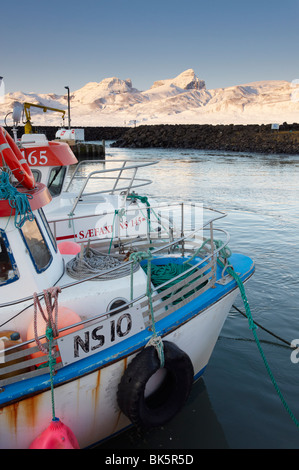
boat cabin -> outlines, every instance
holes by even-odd
[[[69,166],[78,163],[78,161],[67,143],[61,142],[49,141],[44,134],[23,134],[20,141],[21,145],[21,151],[30,166],[36,182],[41,182],[47,186],[52,197],[54,198],[60,195],[66,180]]]
[[[37,183],[35,189],[31,190],[23,188],[19,192],[28,194],[32,213],[22,215],[24,220],[16,226],[16,210],[11,208],[7,200],[0,200],[0,284],[1,294],[0,317],[0,334],[1,328],[17,331],[21,336],[22,340],[26,342],[28,327],[33,317],[33,302],[32,297],[34,293],[42,293],[44,289],[54,286],[69,286],[60,295],[60,304],[71,309],[83,320],[108,312],[130,301],[130,268],[118,272],[113,276],[97,281],[93,280],[82,282],[84,278],[92,277],[92,273],[81,276],[80,272],[73,274],[71,268],[68,268],[69,263],[76,258],[76,254],[61,254],[59,247],[51,231],[43,210],[52,198],[45,184]],[[146,273],[139,267],[134,274],[134,295],[144,294],[146,287]]]

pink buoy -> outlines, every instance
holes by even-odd
[[[64,424],[57,418],[54,418],[51,422],[47,429],[44,430],[30,445],[29,449],[80,449],[79,445],[75,436],[69,427]]]
[[[63,241],[65,242],[61,242],[58,244],[58,248],[61,254],[72,255],[76,255],[80,252],[81,248],[80,245],[74,242],[70,241]]]

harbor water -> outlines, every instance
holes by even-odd
[[[153,183],[139,190],[138,194],[171,200],[194,201],[226,212],[228,216],[217,224],[229,232],[231,237],[229,246],[232,251],[246,254],[254,259],[257,271],[245,287],[253,319],[261,325],[256,330],[264,356],[281,394],[275,389],[246,318],[234,308],[230,311],[203,378],[194,384],[190,397],[182,411],[169,423],[160,428],[142,432],[132,428],[100,445],[97,449],[158,449],[299,449],[299,429],[296,422],[299,418],[299,365],[291,354],[294,350],[287,344],[299,338],[299,156],[251,154],[215,151],[155,149],[126,149],[110,148],[107,142],[106,160],[124,159],[159,160],[159,164],[141,169],[139,176],[152,179]],[[244,307],[240,294],[234,305],[244,313]],[[101,163],[99,169],[104,168],[105,163]]]

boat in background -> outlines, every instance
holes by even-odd
[[[228,252],[229,235],[226,231],[215,227],[215,221],[224,217],[225,213],[195,204],[179,202],[164,203],[156,207],[148,206],[145,212],[146,222],[136,234],[123,236],[117,231],[107,234],[107,238],[98,241],[100,250],[95,250],[87,242],[77,255],[60,253],[44,212],[52,197],[43,183],[36,183],[18,148],[3,142],[2,157],[8,162],[14,161],[17,169],[14,174],[20,184],[12,185],[11,168],[3,167],[0,171],[0,285],[1,293],[0,316],[0,334],[2,346],[0,353],[0,448],[84,448],[93,446],[133,425],[147,428],[161,426],[170,420],[181,410],[189,396],[192,385],[204,372],[228,313],[238,293],[238,284],[231,270],[238,274],[240,282],[246,283],[254,272],[254,263],[248,256]],[[175,220],[180,235],[174,231],[172,224],[163,224],[163,231],[151,230],[151,217],[159,211],[165,221]],[[68,439],[56,433],[56,424],[66,426]],[[126,206],[124,216],[128,218],[133,208]],[[27,178],[23,187],[25,171]]]
[[[146,197],[138,195],[135,190],[152,182],[147,179],[137,178],[137,172],[140,168],[158,163],[152,162],[125,160],[115,160],[109,163],[104,160],[84,160],[79,163],[68,143],[61,140],[65,135],[65,129],[56,132],[57,139],[49,141],[45,134],[33,133],[30,113],[31,107],[61,113],[64,121],[65,111],[57,108],[52,108],[39,104],[15,102],[12,113],[13,125],[12,131],[14,142],[19,148],[36,181],[45,184],[48,188],[52,197],[52,202],[44,209],[51,228],[57,241],[63,243],[66,250],[68,240],[73,240],[78,243],[87,242],[97,244],[98,240],[105,238],[115,230],[115,222],[119,219],[118,229],[121,233],[130,235],[134,234],[147,223],[144,213],[151,202]],[[23,112],[27,118],[24,128],[24,134],[18,139],[18,127]],[[151,229],[161,230],[161,219],[152,217],[151,224]],[[124,209],[129,206],[136,211],[130,211],[130,219],[124,218]],[[103,166],[101,170],[89,171],[90,163]],[[67,183],[69,167],[75,170]],[[75,135],[82,141],[84,132],[82,130]],[[72,130],[68,129],[69,134],[72,135]]]
[[[79,163],[68,144],[60,141],[49,141],[44,134],[28,134],[24,133],[17,143],[33,174],[36,182],[41,182],[47,186],[52,196],[52,201],[45,209],[46,216],[57,241],[62,242],[72,240],[78,243],[83,243],[88,240],[92,243],[97,243],[99,239],[105,238],[114,230],[115,216],[122,218],[118,229],[124,234],[133,234],[147,223],[144,214],[152,201],[143,196],[139,196],[135,190],[151,183],[151,180],[137,177],[137,173],[140,169],[158,163],[156,161],[116,160],[111,161],[95,160],[84,160]],[[161,223],[157,218],[151,221],[153,230],[154,223],[157,230],[161,230]],[[123,217],[126,206],[131,208],[129,220]],[[101,165],[103,169],[90,171],[90,164]],[[72,176],[68,170],[72,167]]]

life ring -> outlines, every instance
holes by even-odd
[[[194,376],[194,371],[192,363],[188,355],[173,343],[168,341],[163,341],[164,349],[164,365],[165,377],[157,390],[152,393],[149,397],[145,398],[145,388],[149,380],[160,368],[160,360],[154,346],[145,347],[131,362],[123,375],[118,387],[117,398],[119,407],[124,414],[130,419],[133,424],[139,428],[148,428],[161,426],[173,418],[180,410],[189,396]]]
[[[23,156],[20,150],[16,144],[13,139],[6,130],[0,127],[0,151],[3,156],[5,161],[13,173],[16,179],[24,186],[28,189],[33,189],[35,186],[35,180],[30,168],[26,160]]]

